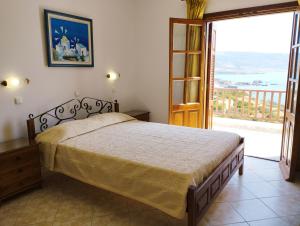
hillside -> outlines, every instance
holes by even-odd
[[[216,56],[216,73],[235,74],[255,74],[272,72],[287,71],[289,59],[289,54],[279,53],[268,53],[234,52],[217,52]]]

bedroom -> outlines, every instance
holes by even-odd
[[[14,0],[2,2],[1,13],[1,47],[2,53],[0,71],[1,81],[10,78],[18,78],[21,84],[18,88],[0,87],[0,140],[4,142],[27,136],[26,121],[31,113],[36,116],[73,98],[92,97],[111,101],[117,99],[120,106],[120,112],[126,112],[136,109],[141,109],[150,113],[151,122],[168,123],[168,83],[169,17],[186,18],[186,3],[182,1],[166,0],[162,1],[130,0],[123,1],[119,0],[59,1],[22,1]],[[42,189],[22,194],[2,203],[0,209],[0,225],[60,225],[91,225],[93,220],[93,225],[126,225],[127,220],[129,225],[185,225],[186,221],[178,221],[148,207],[138,203],[86,185],[64,176],[59,175],[44,180]],[[44,9],[51,10],[92,19],[93,27],[94,67],[81,68],[75,67],[48,67],[47,51],[44,18]],[[269,217],[273,223],[288,219],[299,223],[299,209],[295,207],[282,216],[270,207],[266,207],[267,217],[256,213],[254,217],[246,220],[238,213],[237,208],[225,202],[220,202],[220,206],[214,205],[209,211],[212,220],[203,223],[222,225],[237,223],[247,224],[252,221],[264,221]],[[280,0],[252,1],[248,3],[236,0],[229,0],[223,3],[215,0],[208,0],[207,13],[289,2]],[[246,159],[245,173],[242,180],[258,182],[249,168],[257,167],[268,172],[275,166]],[[287,187],[283,192],[299,192],[299,186],[281,181],[272,182],[274,187]],[[246,207],[242,209],[261,207],[262,202],[259,198],[247,202],[242,198]],[[255,196],[242,187],[232,185],[231,189],[236,191],[236,195]],[[262,180],[260,184],[265,192],[276,193],[276,189],[269,188],[270,184]],[[105,76],[113,71],[121,76],[113,82]],[[107,201],[105,206],[92,205],[93,194],[99,198],[99,203]],[[52,209],[60,207],[60,197],[64,202],[59,212]],[[287,204],[296,205],[294,200],[286,198]],[[230,210],[227,218],[221,214],[225,210]],[[71,193],[61,193],[61,189],[68,189]],[[224,190],[230,197],[229,185]],[[23,207],[30,207],[32,197],[32,208],[24,211]],[[129,214],[120,210],[132,209]],[[277,200],[269,198],[269,205]],[[43,201],[49,202],[49,206],[43,205]],[[75,199],[78,194],[82,194],[81,198]],[[252,191],[259,196],[254,187]],[[76,205],[83,207],[71,209]],[[98,207],[98,214],[93,214]],[[52,195],[48,191],[56,191]],[[29,84],[24,80],[29,78]],[[231,181],[236,181],[236,175]],[[141,210],[141,214],[136,213]]]

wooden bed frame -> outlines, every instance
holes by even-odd
[[[226,157],[212,173],[202,183],[197,186],[189,186],[187,193],[187,202],[188,226],[197,226],[213,201],[223,189],[234,174],[239,170],[239,175],[243,175],[244,155],[244,138],[241,138],[239,145],[232,151],[230,155]],[[86,118],[94,114],[100,114],[106,112],[119,112],[119,105],[117,101],[113,102],[93,98],[85,97],[81,100],[73,99],[34,117],[31,113],[27,122],[28,137],[30,142],[34,143],[36,135],[50,127],[70,120],[74,120],[82,118]],[[36,127],[36,122],[40,123],[38,127]]]

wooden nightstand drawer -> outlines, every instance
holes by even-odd
[[[40,166],[37,162],[33,163],[35,162],[28,164],[14,169],[9,171],[6,173],[0,173],[0,177],[1,185],[3,186],[12,184],[17,181],[21,181],[21,180],[25,179],[30,176],[33,175],[41,174]]]
[[[0,186],[0,196],[4,197],[17,192],[21,191],[25,189],[41,182],[40,172],[36,172],[35,174],[30,175],[26,177],[5,185],[1,183]]]
[[[27,164],[30,162],[39,162],[39,156],[35,147],[33,147],[29,149],[26,149],[3,155],[0,155],[0,163],[1,161],[0,168],[0,172],[5,172],[19,167]]]

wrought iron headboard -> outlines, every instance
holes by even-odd
[[[114,102],[88,97],[85,97],[81,99],[72,99],[49,110],[43,113],[36,116],[30,113],[27,123],[28,136],[29,140],[34,140],[37,133],[42,132],[49,128],[49,127],[57,125],[67,121],[81,119],[90,117],[91,115],[104,113],[109,112],[119,112],[119,105],[116,99]]]

